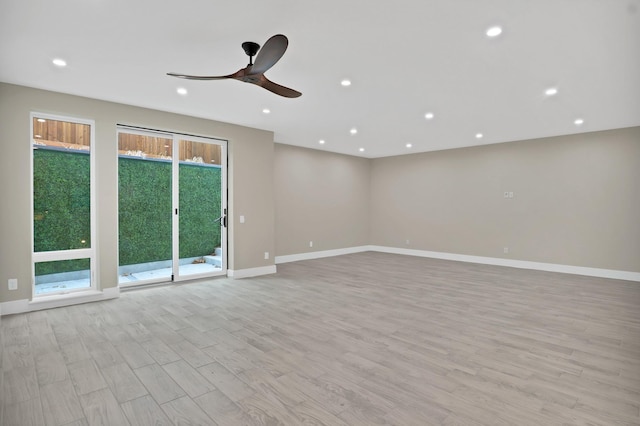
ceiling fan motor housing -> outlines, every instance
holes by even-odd
[[[255,56],[260,48],[260,45],[254,42],[244,42],[243,44],[242,42],[242,47],[246,54],[251,57]]]

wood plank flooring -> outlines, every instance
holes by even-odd
[[[218,279],[125,292],[119,299],[4,317],[0,320],[1,379],[0,425],[53,425],[477,425],[640,425],[640,283],[601,279],[369,252],[279,265],[277,275],[238,280]]]

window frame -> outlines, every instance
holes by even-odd
[[[97,245],[96,195],[95,120],[66,116],[57,115],[33,111],[30,112],[29,135],[30,163],[30,237],[31,261],[32,299],[53,296],[62,296],[73,293],[94,292],[99,288],[98,282]],[[89,157],[90,173],[90,248],[35,252],[34,207],[34,122],[36,118],[88,125],[90,129]],[[74,289],[66,289],[38,294],[36,288],[35,265],[42,262],[73,260],[78,259],[89,259],[90,267],[90,286]]]

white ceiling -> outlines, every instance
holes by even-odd
[[[185,114],[274,131],[276,142],[371,158],[640,125],[640,0],[349,0],[255,0],[233,1],[201,0],[0,0],[0,81]],[[166,72],[212,75],[230,74],[249,62],[240,45],[244,40],[262,43],[278,32],[289,37],[289,48],[282,59],[265,74],[270,80],[303,92],[302,98],[284,99],[256,86],[236,81],[187,81],[166,76]],[[493,25],[502,25],[503,35],[492,39],[484,34]],[[50,62],[57,57],[64,58],[69,66],[59,69]],[[544,90],[556,86],[559,94],[546,97]],[[186,97],[175,93],[179,86],[188,89]],[[345,77],[353,81],[350,87],[340,86]],[[428,111],[436,115],[431,121],[423,117]],[[585,121],[580,127],[573,123],[578,117]],[[349,134],[352,127],[359,129],[356,135]]]

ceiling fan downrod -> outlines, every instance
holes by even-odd
[[[245,52],[250,58],[249,66],[253,66],[253,58],[257,53],[260,48],[260,45],[254,42],[242,42],[242,47]]]

